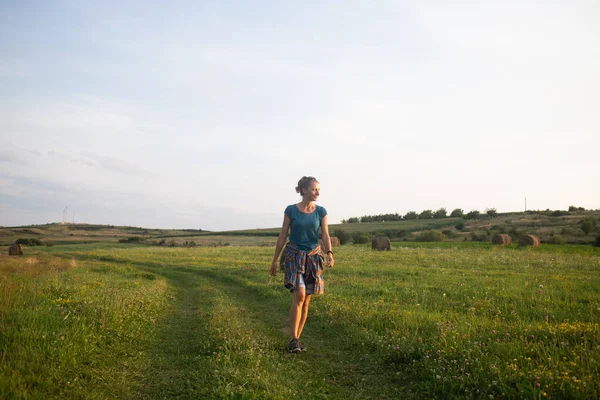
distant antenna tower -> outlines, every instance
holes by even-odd
[[[525,211],[527,211],[527,200],[525,196]]]
[[[63,217],[62,224],[67,224],[68,222],[68,208],[67,205],[63,211]]]

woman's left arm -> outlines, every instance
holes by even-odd
[[[322,219],[321,223],[322,235],[322,239],[324,247],[324,252],[325,250],[328,260],[326,267],[334,267],[334,256],[332,251],[331,240],[328,228],[328,217],[326,214]]]

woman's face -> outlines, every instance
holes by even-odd
[[[308,200],[311,201],[315,201],[318,199],[320,192],[320,185],[318,182],[312,181],[309,185],[307,189],[304,190],[304,194],[303,197]]]

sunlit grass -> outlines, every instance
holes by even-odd
[[[336,249],[336,267],[325,272],[325,295],[314,299],[303,339],[310,351],[295,356],[285,353],[287,320],[291,298],[282,285],[282,276],[270,277],[267,272],[273,249],[260,247],[183,248],[79,246],[45,249],[53,254],[0,262],[1,288],[12,295],[3,301],[2,337],[2,393],[17,397],[23,394],[56,396],[83,393],[100,398],[114,388],[117,398],[222,398],[287,398],[299,396],[310,398],[598,398],[600,392],[600,250],[589,247],[543,246],[537,249],[502,248],[484,244],[395,244],[392,252],[373,252],[366,246],[346,246]],[[48,366],[40,367],[35,358],[49,360]],[[97,376],[111,376],[111,387]]]

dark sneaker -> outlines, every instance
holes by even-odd
[[[289,342],[288,347],[288,352],[293,353],[297,353],[301,351],[301,347],[298,339],[293,339]]]
[[[307,350],[305,346],[303,346],[299,341],[299,345],[300,351],[301,351],[303,352]]]

